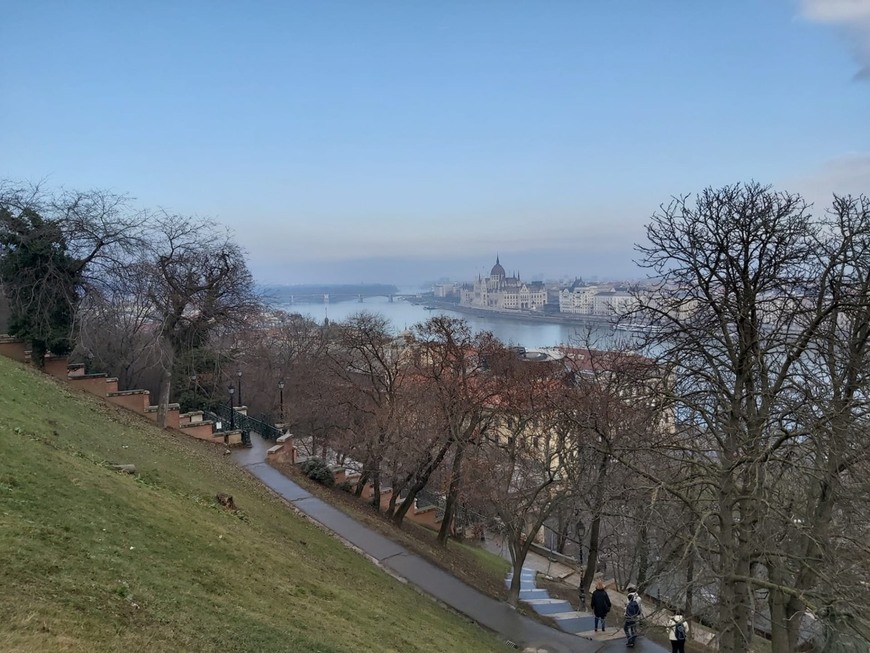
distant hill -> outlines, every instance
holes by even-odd
[[[48,377],[0,357],[0,587],[0,651],[39,651],[258,652],[505,651],[496,639],[399,582],[300,517],[209,444],[158,430],[149,421],[90,397],[82,396]],[[215,502],[217,493],[231,494],[238,509],[233,513]],[[135,476],[113,471],[113,463],[137,465]]]
[[[322,299],[324,295],[329,295],[331,300],[337,300],[355,298],[361,294],[365,296],[382,295],[386,296],[398,294],[398,289],[395,285],[387,284],[304,284],[300,285],[280,286],[263,286],[262,291],[267,301],[274,303],[291,303],[291,298],[299,301],[301,297],[307,300],[316,299]]]

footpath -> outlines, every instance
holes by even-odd
[[[352,519],[344,513],[312,495],[265,462],[268,444],[256,434],[251,434],[253,448],[235,450],[232,455],[234,461],[245,468],[254,476],[298,510],[362,552],[392,575],[408,582],[487,629],[499,634],[503,639],[519,648],[540,653],[593,653],[625,648],[622,641],[608,643],[593,641],[551,628],[518,613],[506,603],[492,599],[398,544]],[[666,650],[641,638],[634,650],[652,653],[660,653]]]

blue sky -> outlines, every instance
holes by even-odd
[[[243,2],[222,1],[64,2],[6,0],[0,23],[0,176],[77,188],[106,188],[131,194],[139,205],[213,218],[232,227],[249,253],[252,271],[262,282],[379,281],[410,283],[445,276],[463,280],[489,268],[497,251],[507,268],[532,276],[637,276],[631,253],[650,214],[672,195],[753,178],[824,203],[832,192],[870,192],[870,0],[449,1]]]

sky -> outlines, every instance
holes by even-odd
[[[442,278],[469,280],[489,270],[497,254],[506,269],[528,279],[571,277],[634,278],[644,274],[634,264],[633,245],[643,241],[646,220],[669,197],[751,179],[804,195],[821,210],[835,193],[870,193],[870,0],[441,0],[253,1],[207,0],[94,1],[0,0],[0,177],[80,190],[96,188],[130,194],[135,205],[213,219],[230,227],[249,255],[249,264],[259,283],[382,282],[410,285]]]

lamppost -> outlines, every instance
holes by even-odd
[[[242,388],[241,384],[242,372],[239,368],[236,373],[238,378],[238,405],[241,406],[242,404]]]
[[[235,389],[231,384],[228,388],[229,396],[230,420],[230,430],[234,430],[234,408],[233,397]]]
[[[283,399],[284,380],[283,379],[278,382],[279,396],[280,416],[280,420],[283,425],[284,422],[284,397]]]

